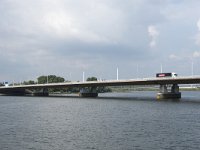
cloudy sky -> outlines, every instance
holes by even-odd
[[[0,0],[0,51],[1,55],[0,64],[0,81],[13,81],[17,82],[31,79],[35,80],[38,76],[54,74],[69,80],[82,80],[82,73],[85,72],[85,76],[95,76],[102,79],[116,79],[116,68],[119,67],[119,78],[123,79],[155,76],[155,73],[160,72],[160,67],[162,63],[164,72],[176,72],[180,75],[191,75],[193,66],[195,75],[200,75],[200,0]]]

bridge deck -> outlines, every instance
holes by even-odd
[[[72,82],[56,83],[42,84],[26,85],[12,86],[4,87],[6,86],[0,87],[0,92],[5,90],[18,89],[27,89],[46,88],[54,88],[73,87],[88,87],[95,86],[93,87],[104,86],[114,86],[133,85],[154,85],[173,84],[200,84],[200,77],[179,77],[175,78],[147,78],[139,79],[121,80],[114,80],[96,81],[78,82]]]

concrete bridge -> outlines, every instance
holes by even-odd
[[[44,96],[48,96],[48,89],[51,88],[63,88],[78,87],[80,90],[80,96],[93,97],[99,96],[98,95],[97,91],[96,93],[96,88],[98,87],[111,86],[115,86],[136,85],[159,85],[160,89],[157,95],[158,100],[159,99],[172,98],[181,98],[181,94],[179,91],[179,84],[200,84],[200,76],[197,76],[193,77],[178,77],[172,78],[174,77],[158,78],[145,78],[139,79],[119,80],[113,80],[97,81],[77,82],[67,82],[59,83],[39,84],[28,85],[10,86],[4,86],[0,87],[0,92],[1,94],[10,95],[22,95],[31,94]],[[40,89],[40,91],[36,93],[32,93],[34,92],[32,91],[38,89]]]

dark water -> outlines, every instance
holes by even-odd
[[[0,150],[86,150],[119,150],[168,149],[186,150],[193,149],[200,149],[200,92],[183,92],[182,96],[185,97],[180,101],[164,101],[160,102],[155,100],[155,92],[133,92],[135,93],[102,94],[98,99],[89,98],[67,97],[20,97],[0,96]]]

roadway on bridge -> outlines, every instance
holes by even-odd
[[[135,85],[157,85],[176,84],[200,84],[200,76],[196,77],[185,77],[167,78],[148,78],[138,79],[120,80],[113,80],[95,81],[77,82],[68,82],[58,83],[40,84],[26,85],[10,86],[6,87],[4,86],[0,87],[0,92],[5,90],[22,89],[29,89],[48,88],[61,88],[66,87],[64,88],[71,87],[92,87],[111,86],[116,86]]]

